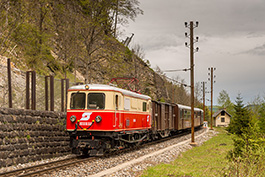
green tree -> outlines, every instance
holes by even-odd
[[[259,119],[258,123],[261,135],[262,135],[264,139],[265,137],[265,103],[264,103],[260,106],[259,115]]]
[[[228,128],[228,132],[235,134],[233,138],[234,144],[234,148],[228,153],[227,157],[230,161],[228,175],[232,175],[236,174],[238,176],[264,176],[265,174],[264,162],[265,156],[265,141],[264,134],[262,134],[259,127],[258,120],[243,104],[243,100],[240,93],[236,99],[235,114]]]
[[[250,111],[245,107],[243,103],[243,99],[239,93],[238,95],[235,102],[237,103],[234,105],[234,109],[235,111],[234,115],[231,120],[231,121],[227,130],[231,133],[235,134],[240,136],[249,126],[252,126],[251,117]]]
[[[219,93],[219,97],[217,99],[218,104],[220,109],[225,108],[226,108],[227,112],[233,116],[234,114],[234,106],[230,99],[229,94],[224,90],[223,90]]]
[[[117,24],[124,25],[128,23],[128,19],[130,19],[134,21],[136,17],[140,14],[143,14],[143,9],[142,11],[139,7],[139,0],[111,0],[113,1],[112,12],[113,12],[111,16],[110,14],[111,19],[114,19],[113,26],[113,36],[116,37],[117,37]]]
[[[104,48],[105,42],[111,40],[117,42],[113,37],[114,15],[117,10],[116,18],[121,20],[116,20],[116,25],[120,24],[129,19],[134,20],[138,14],[143,13],[140,9],[138,0],[75,0],[71,1],[65,0],[56,1],[46,0],[1,0],[0,7],[1,14],[0,19],[0,54],[5,56],[17,58],[18,62],[22,59],[21,63],[26,63],[27,67],[36,70],[43,70],[47,73],[48,69],[53,72],[64,70],[65,74],[67,69],[72,69],[74,59],[78,58],[78,65],[87,68],[83,71],[89,71],[98,67],[99,59],[104,58],[107,52],[103,50],[97,50]]]
[[[54,46],[53,52],[56,53],[57,59],[60,63],[66,78],[66,75],[67,71],[72,71],[73,67],[76,66],[76,60],[78,56],[82,51],[83,50],[79,47],[78,46],[78,42],[77,27],[79,15],[77,11],[77,5],[78,4],[73,1],[53,1],[52,4],[52,19],[55,33],[54,40],[55,41]]]
[[[10,56],[14,55],[13,51],[17,46],[14,42],[14,38],[12,37],[17,29],[21,27],[25,20],[25,14],[26,16],[25,8],[22,2],[20,1],[1,0],[0,7],[1,14],[0,19],[0,54]]]
[[[252,124],[252,125],[245,129],[243,133],[239,136],[235,136],[233,139],[234,143],[234,148],[228,153],[227,157],[230,161],[231,163],[227,166],[229,166],[229,176],[236,174],[238,175],[236,176],[264,176],[265,174],[265,138],[261,136],[259,135],[261,135],[258,130],[257,124]]]

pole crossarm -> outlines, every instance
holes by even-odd
[[[165,70],[162,72],[172,72],[185,71],[185,72],[191,70],[191,68],[186,68],[184,69],[169,70]]]
[[[167,79],[171,81],[176,83],[185,87],[190,87],[190,85],[185,84],[181,82],[171,78],[167,76],[165,76]]]

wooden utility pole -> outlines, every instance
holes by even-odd
[[[12,86],[11,82],[12,84],[11,79],[11,61],[8,57],[7,62],[7,67],[8,81],[8,90],[9,104],[9,108],[12,108],[13,107],[12,102]]]
[[[194,135],[194,43],[196,42],[198,42],[198,37],[196,37],[196,41],[194,42],[194,28],[198,27],[198,22],[194,25],[193,21],[190,21],[190,22],[189,26],[187,22],[185,22],[185,27],[188,27],[190,30],[190,36],[189,34],[190,42],[190,74],[190,78],[191,86],[190,84],[191,90],[191,143],[189,144],[193,145],[196,145]],[[185,33],[185,36],[188,37],[187,33]],[[186,43],[185,44],[188,48],[188,44]],[[198,51],[198,48],[196,48],[196,51]]]
[[[203,116],[203,121],[205,121],[205,83],[207,82],[202,82],[203,86],[202,84],[203,88],[203,113],[204,111]]]
[[[210,74],[210,78],[208,80],[212,81],[211,82],[211,126],[210,130],[213,130],[212,123],[213,125],[213,83],[215,82],[214,79],[215,76],[213,75],[213,71],[217,69],[212,67],[207,69],[210,71],[209,76]]]
[[[191,87],[191,125],[192,131],[191,129],[192,137],[191,143],[193,143],[195,142],[194,133],[194,53],[193,32],[193,23],[191,20],[190,24],[191,28],[190,26],[190,66],[191,70],[190,71]]]
[[[213,128],[212,126],[213,122],[213,69],[211,66],[211,131]]]

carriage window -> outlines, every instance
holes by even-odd
[[[146,111],[147,109],[147,103],[145,102],[143,102],[143,111]]]
[[[85,93],[73,93],[71,94],[70,109],[84,109],[85,107]]]
[[[180,108],[180,118],[182,118],[182,110]]]
[[[88,101],[87,105],[88,103],[87,108],[90,109],[104,109],[105,107],[105,94],[101,93],[89,93],[88,96]]]

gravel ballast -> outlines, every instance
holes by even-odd
[[[92,162],[83,163],[67,168],[55,171],[49,172],[51,173],[42,176],[55,176],[59,177],[64,176],[94,176],[106,176],[110,177],[135,176],[139,176],[147,167],[155,165],[161,163],[169,163],[174,160],[183,152],[193,147],[190,144],[190,135],[187,135],[154,145],[147,146],[141,149],[104,158],[98,158]],[[209,131],[205,129],[201,129],[195,133],[195,140],[198,146],[199,146],[212,137],[217,133],[214,131]],[[15,166],[0,169],[0,172],[12,170],[23,166],[24,167],[32,165],[36,165],[39,163],[44,163],[41,161]],[[54,158],[56,159],[45,160],[46,163],[57,159],[59,158]],[[59,159],[65,158],[70,156],[64,156]],[[199,134],[203,134],[201,136],[197,137]]]

